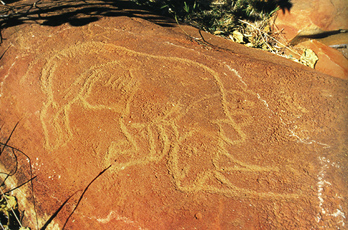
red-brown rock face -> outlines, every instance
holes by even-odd
[[[344,79],[348,79],[348,57],[328,46],[338,47],[337,46],[346,47],[340,49],[343,53],[347,53],[348,35],[348,5],[346,0],[310,0],[306,1],[298,0],[292,0],[293,7],[287,12],[284,14],[280,12],[277,17],[276,22],[278,29],[282,29],[287,41],[296,46],[301,41],[308,41],[295,47],[302,48],[310,48],[315,52],[319,59],[318,63],[316,64],[315,69],[323,73],[336,77]],[[316,39],[318,41],[309,41]]]
[[[73,195],[48,227],[62,228],[86,186],[104,169],[112,165],[90,185],[65,227],[71,229],[295,229],[345,228],[347,212],[347,157],[347,130],[345,112],[347,108],[347,82],[324,75],[284,59],[203,34],[206,40],[223,48],[191,42],[179,29],[165,29],[142,19],[120,17],[99,20],[82,27],[73,27],[65,24],[58,27],[44,27],[37,25],[25,25],[9,28],[2,33],[5,39],[2,50],[10,46],[1,60],[0,79],[0,98],[1,142],[5,141],[16,122],[21,121],[8,143],[30,156],[35,177],[33,184],[40,228],[69,196]],[[19,199],[25,212],[24,222],[32,227],[36,226],[32,200],[27,196],[29,202]],[[182,27],[193,36],[199,36],[194,28]],[[0,158],[4,168],[9,168],[9,161]],[[23,187],[16,191],[23,196],[27,192]]]

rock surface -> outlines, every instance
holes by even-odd
[[[8,144],[30,156],[33,173],[36,177],[33,181],[36,209],[29,195],[19,201],[25,209],[24,222],[35,228],[35,211],[41,227],[68,198],[72,196],[48,227],[61,229],[72,211],[76,208],[66,225],[66,229],[316,229],[334,229],[347,227],[347,116],[347,81],[328,76],[282,58],[237,44],[203,33],[204,44],[197,30],[187,26],[166,28],[137,17],[115,17],[101,19],[80,27],[65,24],[54,27],[27,24],[11,27],[3,31],[4,42],[1,47],[2,51],[9,47],[0,61],[0,109],[1,143],[5,142],[16,122],[20,121]],[[5,151],[1,156],[2,167],[7,168],[14,163],[4,156],[10,151]],[[31,194],[23,188],[17,189],[18,195]],[[96,176],[111,165],[108,169],[83,191]],[[13,176],[14,184],[21,180],[20,176]]]
[[[348,6],[346,0],[309,0],[307,1],[295,0],[290,1],[293,5],[290,10],[290,11],[283,14],[279,14],[277,20],[277,25],[284,27],[286,31],[285,34],[289,40],[290,39],[294,38],[299,32],[311,29],[318,28],[322,30],[327,31],[342,29],[348,29]]]
[[[339,33],[329,36],[324,37],[320,35],[328,31],[348,30],[348,5],[346,0],[310,0],[306,1],[298,0],[292,0],[293,7],[287,12],[283,14],[279,11],[276,21],[276,25],[279,30],[283,30],[283,34],[288,42],[299,48],[310,48],[318,55],[319,61],[314,69],[329,75],[344,79],[348,79],[348,59],[344,55],[347,51],[347,46],[340,52],[338,52],[328,46],[337,45],[348,45],[348,32],[343,33]],[[305,43],[297,45],[300,41],[297,40],[307,41]],[[317,40],[313,42],[309,40]]]

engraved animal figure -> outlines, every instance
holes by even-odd
[[[232,173],[261,174],[277,174],[280,170],[271,166],[258,166],[238,159],[238,153],[232,152],[244,143],[247,137],[243,129],[252,124],[253,118],[244,110],[238,108],[235,100],[240,100],[252,107],[254,95],[239,86],[222,79],[216,71],[202,64],[183,58],[159,56],[138,52],[119,46],[97,42],[88,42],[63,50],[49,59],[42,72],[42,89],[48,98],[41,111],[41,120],[45,135],[47,149],[54,150],[74,140],[74,131],[72,130],[71,115],[73,109],[78,106],[87,111],[106,111],[114,113],[114,125],[117,135],[110,143],[105,154],[105,164],[113,163],[116,172],[131,166],[143,166],[153,162],[158,162],[166,156],[168,160],[167,167],[177,189],[186,192],[204,191],[234,196],[249,196],[289,198],[295,198],[298,194],[258,193],[247,187],[238,186],[229,178]],[[69,74],[77,74],[63,82],[59,76],[65,73],[63,68],[67,63],[76,65],[75,72]],[[83,57],[87,55],[94,58],[94,64],[87,63]]]

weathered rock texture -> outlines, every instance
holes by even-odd
[[[67,224],[66,229],[293,229],[342,228],[346,226],[347,206],[347,98],[347,81],[321,74],[306,67],[264,52],[247,48],[203,33],[206,43],[201,44],[191,38],[200,38],[198,30],[185,26],[181,27],[193,37],[188,37],[178,28],[164,28],[139,18],[119,17],[102,19],[79,28],[65,24],[57,27],[45,27],[38,25],[23,25],[9,28],[2,33],[5,39],[1,49],[10,47],[1,59],[0,118],[2,124],[1,137],[3,143],[17,121],[21,121],[8,143],[30,156],[33,169],[36,209],[40,228],[69,196],[73,196],[49,226],[61,228],[75,206],[82,191],[101,171],[111,165],[109,169],[91,184]],[[25,221],[29,225],[35,225],[33,210],[28,210],[31,204],[20,201],[27,207]],[[5,169],[9,165],[2,159]]]
[[[287,12],[283,14],[279,11],[276,21],[277,28],[282,30],[284,35],[288,42],[290,42],[298,48],[311,48],[317,55],[319,60],[314,69],[329,75],[344,79],[348,79],[348,59],[342,53],[347,54],[347,47],[343,49],[338,49],[342,52],[339,52],[333,48],[328,47],[334,45],[348,45],[348,5],[346,0],[310,0],[306,1],[298,0],[292,0],[293,7]],[[347,31],[344,33],[331,34],[331,36],[323,35],[325,32],[339,31],[337,30]],[[307,42],[298,44],[306,40]]]
[[[288,39],[291,39],[297,35],[302,30],[314,29],[316,27],[321,29],[327,31],[342,29],[348,29],[348,6],[346,0],[307,0],[309,1],[294,0],[290,1],[293,5],[289,12],[282,14],[278,14],[277,24],[280,25],[286,29],[286,35]]]

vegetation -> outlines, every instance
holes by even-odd
[[[165,14],[174,16],[180,21],[190,24],[205,31],[223,36],[228,37],[235,31],[245,34],[243,43],[251,42],[256,47],[261,48],[263,42],[260,42],[260,39],[253,35],[255,27],[268,34],[271,33],[271,16],[280,8],[274,0],[270,1],[250,0],[214,0],[216,1],[203,0],[133,0],[140,4],[149,6],[152,8],[158,10]],[[252,36],[252,39],[247,38]]]
[[[32,181],[35,177],[32,176],[31,163],[30,158],[26,154],[19,150],[13,147],[8,144],[12,135],[18,124],[17,123],[8,138],[3,142],[1,141],[3,138],[1,135],[0,140],[0,198],[0,229],[5,230],[27,230],[31,229],[22,225],[22,218],[24,213],[19,210],[17,199],[13,194],[17,192],[15,191],[29,186],[33,189],[32,185]],[[10,182],[13,175],[19,175],[23,175],[16,180],[20,181],[20,185],[14,187],[10,187],[14,182]],[[26,175],[30,174],[30,179],[26,181]],[[31,194],[25,194],[29,198]],[[1,125],[0,130],[1,131],[2,126]],[[6,169],[3,168],[4,165]]]
[[[290,48],[286,45],[286,41],[282,36],[282,31],[279,31],[274,24],[275,19],[279,10],[286,10],[290,11],[291,5],[290,0],[131,0],[127,1],[105,0],[78,1],[50,0],[45,1],[41,0],[37,0],[32,4],[15,2],[4,5],[0,4],[0,45],[2,41],[1,29],[27,22],[28,21],[50,26],[57,26],[66,23],[76,26],[81,26],[97,20],[101,16],[118,16],[117,10],[124,5],[131,3],[132,7],[137,4],[141,6],[146,6],[153,11],[156,11],[163,15],[175,18],[178,24],[185,23],[200,29],[245,45],[251,47],[265,50],[312,67],[315,65],[317,59],[316,55],[309,55],[310,52],[305,53],[303,49],[296,49]],[[122,12],[123,16],[128,13]]]
[[[292,4],[287,0],[134,0],[137,4],[149,6],[152,10],[158,11],[164,15],[174,17],[178,23],[186,23],[200,29],[232,40],[250,47],[262,49],[314,68],[313,64],[308,65],[307,56],[288,47],[282,43],[281,31],[279,31],[275,28],[274,23],[278,10],[290,10]],[[289,51],[291,55],[285,55],[285,51]]]
[[[220,31],[225,34],[229,34],[237,27],[241,26],[240,20],[245,20],[254,22],[257,21],[267,20],[278,8],[277,4],[273,1],[265,2],[258,0],[231,0],[209,1],[189,0],[185,1],[165,0],[154,0],[150,1],[142,0],[135,0],[138,2],[142,2],[156,8],[167,9],[169,14],[174,14],[181,20],[199,27],[210,32]]]
[[[20,222],[21,221],[17,218],[20,217],[20,213],[18,209],[17,199],[13,196],[5,195],[6,194],[1,194],[0,199],[0,219],[1,219],[0,223],[1,229],[8,230],[13,230],[17,229],[22,230],[29,230],[29,228],[23,227],[21,226]]]

